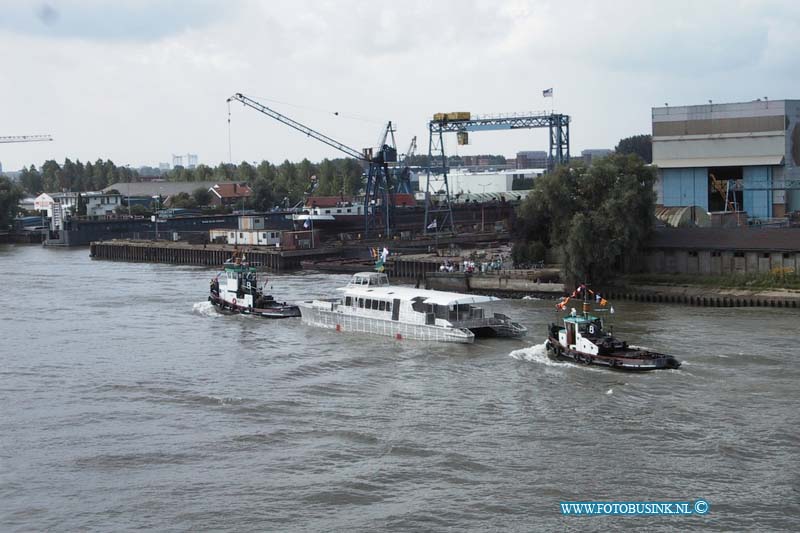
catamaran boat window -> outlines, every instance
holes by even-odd
[[[436,318],[449,319],[450,317],[448,306],[440,305],[433,305],[431,312],[433,312]]]
[[[381,300],[380,302],[379,300],[378,309],[380,311],[385,311],[385,308],[386,302]]]
[[[352,302],[352,297],[350,296],[346,296],[345,299],[345,305],[347,306],[351,306]]]
[[[392,302],[386,302],[386,311],[391,313],[392,311]]]
[[[372,300],[372,304],[371,308],[374,310],[378,310],[379,308],[379,301],[377,300]]]
[[[416,297],[411,300],[412,302],[412,309],[416,312],[422,313],[426,312],[429,306],[423,303],[425,297]]]
[[[363,308],[364,306],[364,300],[363,298],[359,298],[358,301],[358,306],[359,308]]]

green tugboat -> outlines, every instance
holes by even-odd
[[[258,273],[255,265],[248,263],[245,259],[235,255],[232,259],[224,264],[224,270],[211,280],[208,300],[220,310],[224,310],[235,313],[256,315],[265,318],[288,318],[301,316],[298,306],[277,301],[258,287]]]
[[[563,317],[563,327],[551,322],[548,328],[546,346],[548,354],[552,357],[571,361],[580,364],[602,366],[618,370],[633,371],[646,371],[660,369],[678,369],[681,364],[674,356],[629,346],[627,342],[615,338],[610,331],[606,331],[601,318],[590,313],[591,309],[589,301],[590,296],[596,297],[596,301],[603,306],[607,304],[606,300],[596,295],[586,285],[580,285],[572,295],[558,303],[556,308],[563,311],[571,298],[583,297],[581,314],[574,307],[569,314]]]

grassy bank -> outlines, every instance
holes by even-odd
[[[714,276],[704,275],[674,274],[638,274],[624,276],[623,281],[630,284],[682,286],[728,289],[760,290],[781,289],[800,290],[800,275],[793,271],[777,270],[768,273],[752,274],[735,274]]]

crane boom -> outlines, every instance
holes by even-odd
[[[30,142],[34,142],[53,141],[52,136],[48,135],[23,135],[21,136],[0,136],[0,143],[13,143]]]
[[[236,93],[228,99],[228,102],[235,100],[289,126],[294,129],[303,133],[340,151],[353,158],[361,160],[368,161],[367,157],[361,152],[335,140],[300,123],[240,93]]]
[[[404,157],[404,160],[414,155],[417,147],[417,137],[413,136],[408,149]]]

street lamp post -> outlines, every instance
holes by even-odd
[[[130,195],[130,171],[129,173],[128,171],[126,180],[127,184],[127,197],[126,201],[128,210],[128,218],[132,217],[131,216]],[[130,164],[124,166],[129,169],[130,168]]]
[[[158,229],[158,222],[160,203],[160,196],[155,195],[151,198],[155,201],[155,213],[154,217],[155,227],[155,240],[158,240],[159,236]]]

